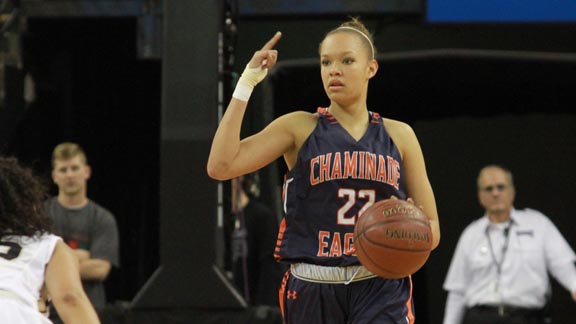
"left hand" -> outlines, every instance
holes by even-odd
[[[417,207],[421,210],[423,211],[424,209],[423,205],[416,205],[415,201],[411,198],[407,198],[407,200],[406,201],[411,204]]]
[[[49,308],[50,303],[50,299],[45,285],[43,285],[40,291],[40,295],[38,301],[37,300],[38,308],[39,312],[45,316],[45,317],[49,317],[50,315],[50,306]]]
[[[90,259],[91,256],[90,251],[83,249],[75,249],[73,250],[72,250],[74,255],[78,258],[79,261]]]

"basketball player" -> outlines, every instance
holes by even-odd
[[[207,166],[208,174],[216,180],[230,179],[256,170],[283,156],[289,170],[285,179],[283,194],[285,216],[281,224],[275,256],[280,260],[292,264],[285,276],[280,293],[280,303],[285,323],[343,323],[414,323],[411,277],[389,280],[377,277],[359,264],[352,242],[355,223],[361,212],[377,201],[395,196],[401,199],[411,198],[422,207],[430,219],[433,232],[433,248],[438,245],[440,234],[434,195],[427,176],[423,155],[414,131],[406,123],[380,117],[378,113],[369,111],[366,101],[369,81],[378,70],[372,36],[359,20],[353,19],[328,32],[319,47],[321,74],[325,91],[330,100],[330,106],[311,113],[300,111],[289,113],[276,119],[260,132],[240,141],[240,128],[252,89],[265,77],[267,70],[276,64],[278,52],[273,48],[282,36],[277,32],[260,50],[255,52],[239,80],[227,109],[215,134]]]
[[[0,318],[2,323],[18,324],[51,323],[46,316],[40,313],[37,302],[40,297],[40,290],[45,286],[57,311],[65,323],[99,323],[97,315],[82,287],[78,269],[78,261],[67,246],[60,238],[48,232],[51,225],[49,218],[43,215],[41,205],[45,195],[44,188],[30,170],[20,166],[15,158],[0,157]]]

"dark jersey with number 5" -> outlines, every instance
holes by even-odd
[[[283,190],[284,218],[281,224],[275,254],[275,258],[288,262],[302,262],[328,266],[345,266],[359,264],[353,249],[353,238],[354,226],[358,217],[376,201],[389,198],[393,195],[401,199],[406,199],[400,152],[384,127],[382,119],[377,113],[370,112],[368,116],[370,123],[364,135],[357,141],[347,132],[329,112],[327,108],[318,108],[318,124],[300,150],[296,164],[286,175]]]

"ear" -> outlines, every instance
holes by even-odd
[[[51,176],[53,183],[57,184],[56,183],[56,170],[54,169],[52,169]]]
[[[377,72],[379,67],[377,60],[374,59],[373,58],[369,64],[368,70],[369,74],[369,79],[376,75]]]
[[[90,165],[86,165],[85,168],[85,170],[86,180],[90,179],[92,171]]]

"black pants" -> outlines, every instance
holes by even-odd
[[[475,307],[467,309],[464,317],[463,324],[546,324],[547,322],[543,311],[538,309],[527,309],[512,307],[504,307],[502,308],[490,306],[475,306]]]

